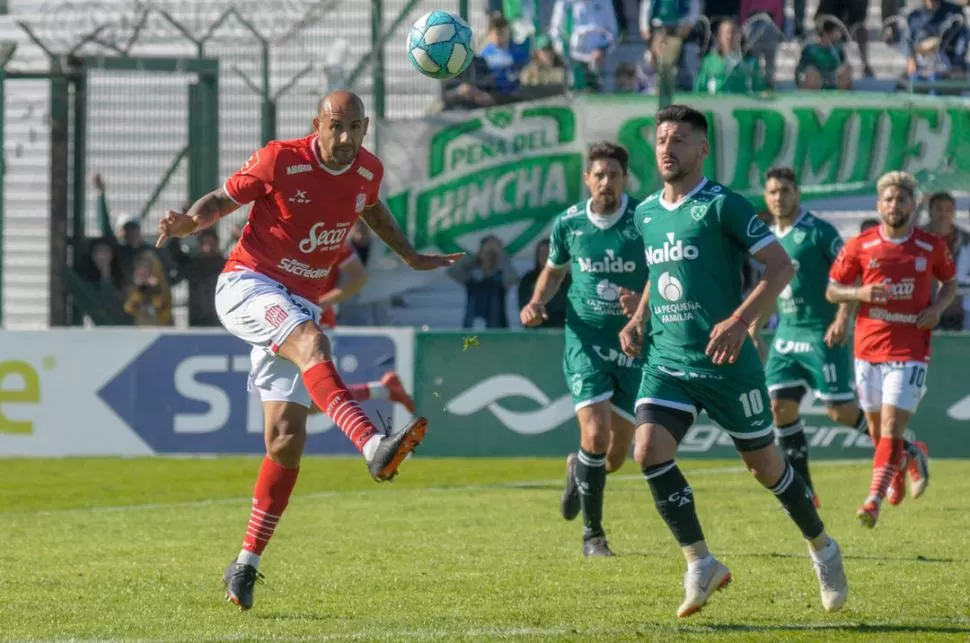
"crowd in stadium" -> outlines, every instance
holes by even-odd
[[[854,89],[857,79],[875,77],[869,58],[867,18],[870,0],[824,0],[817,6],[813,29],[806,31],[805,0],[793,0],[793,19],[785,20],[785,0],[680,0],[671,2],[643,0],[555,0],[550,17],[534,37],[529,37],[531,20],[503,13],[502,2],[492,2],[495,10],[490,14],[486,39],[472,65],[462,76],[444,84],[442,98],[445,109],[470,108],[532,99],[569,90],[657,93],[663,62],[673,65],[676,89],[709,93],[751,94],[775,87],[777,81],[792,81],[795,87],[807,89]],[[897,81],[902,88],[914,82],[960,79],[966,75],[968,30],[963,6],[951,0],[925,0],[907,12],[901,0],[882,0],[882,39],[906,56],[906,71]],[[794,38],[801,46],[794,78],[776,79],[776,55],[779,44]],[[854,70],[845,49],[851,40],[857,45],[861,68]],[[633,60],[617,60],[620,45],[643,51]],[[505,1],[505,10],[526,3]],[[948,92],[940,88],[925,91]]]

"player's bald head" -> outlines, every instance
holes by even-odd
[[[365,115],[365,108],[362,100],[359,96],[352,92],[344,90],[337,90],[325,96],[319,101],[318,108],[318,114],[322,117],[327,116],[344,118],[350,120],[364,119]]]

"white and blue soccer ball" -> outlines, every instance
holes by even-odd
[[[409,31],[407,39],[407,48],[409,60],[416,69],[424,75],[437,80],[445,80],[461,74],[471,64],[473,57],[472,44],[472,31],[465,21],[458,16],[449,12],[437,10],[424,15],[415,22]]]

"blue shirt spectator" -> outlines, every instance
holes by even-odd
[[[489,20],[488,43],[480,52],[480,56],[486,63],[494,79],[496,93],[504,95],[514,94],[518,90],[520,82],[520,72],[529,63],[531,54],[528,42],[521,44],[512,41],[510,27],[508,22],[502,15],[496,15]]]
[[[909,37],[904,43],[907,56],[907,75],[946,77],[951,69],[965,72],[968,40],[968,31],[962,7],[946,0],[923,0],[923,6],[912,11],[907,18],[907,24]]]

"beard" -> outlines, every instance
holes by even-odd
[[[681,180],[689,174],[689,169],[685,167],[686,166],[677,159],[670,168],[664,168],[662,163],[658,163],[658,170],[663,180],[667,183],[672,183]]]
[[[910,222],[912,215],[910,214],[899,215],[897,214],[888,214],[883,217],[883,220],[890,228],[897,229],[905,227]]]
[[[592,210],[601,214],[608,214],[614,212],[619,203],[619,200],[613,193],[607,192],[592,198]]]

